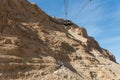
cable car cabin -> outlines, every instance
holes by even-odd
[[[70,26],[74,24],[69,20],[64,20],[63,23],[65,26]]]

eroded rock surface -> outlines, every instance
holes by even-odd
[[[116,62],[115,58],[108,50],[101,48],[96,40],[92,37],[88,36],[87,32],[86,31],[83,27],[78,27],[77,25],[73,24],[69,26],[65,26],[62,22],[65,20],[51,17],[44,12],[34,4],[29,3],[27,0],[0,0],[0,79],[3,80],[120,80],[120,65]]]

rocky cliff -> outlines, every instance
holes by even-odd
[[[101,48],[96,40],[92,37],[88,36],[87,32],[86,31],[83,27],[80,27],[73,23],[72,25],[66,26],[63,24],[64,20],[62,19],[53,18],[40,9],[36,4],[31,3],[26,0],[0,0],[0,79],[3,80],[120,80],[120,65],[116,62],[115,58],[108,50]]]

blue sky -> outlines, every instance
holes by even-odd
[[[94,37],[99,43],[102,48],[106,48],[107,49],[115,55],[118,62],[120,63],[120,30],[120,0],[92,0],[91,4],[90,2],[84,9],[83,6],[90,0],[67,0],[69,1],[68,10],[68,19],[72,20],[75,23],[80,26],[82,26],[86,28],[89,35]],[[48,14],[52,16],[55,16],[59,18],[65,18],[64,11],[64,0],[30,0],[28,1],[34,2],[43,10]]]

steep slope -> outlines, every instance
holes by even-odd
[[[83,27],[78,27],[77,25],[73,24],[70,26],[65,26],[63,23],[64,20],[62,19],[53,18],[48,15],[40,9],[34,4],[29,3],[27,0],[0,0],[0,79],[3,80],[17,79],[28,80],[82,80],[119,80],[120,78],[120,65],[116,63],[115,57],[107,50],[104,49],[100,47],[96,40],[95,41],[93,37],[88,36],[87,32],[86,31]]]

